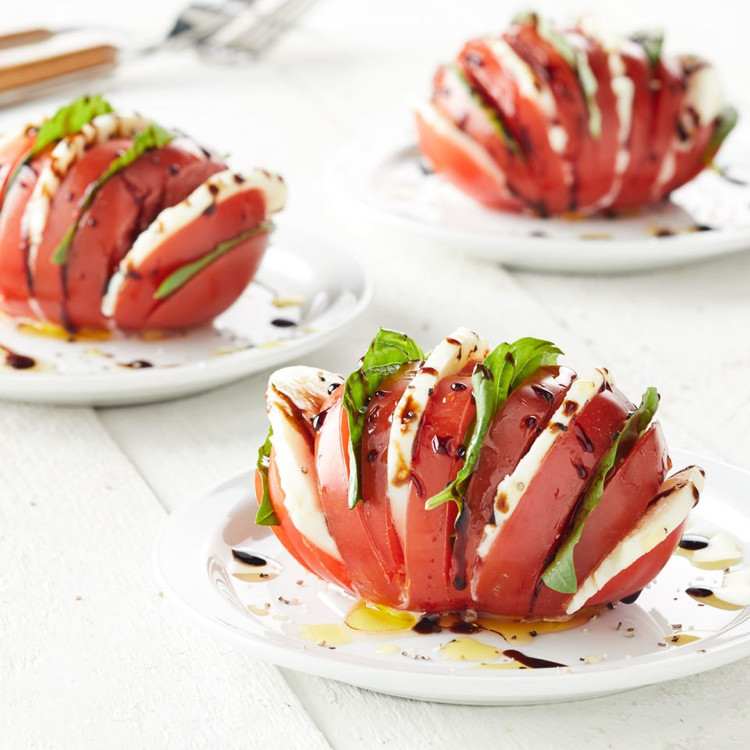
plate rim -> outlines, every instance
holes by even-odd
[[[628,667],[610,666],[605,662],[587,667],[585,672],[568,672],[564,670],[460,671],[451,674],[428,672],[411,672],[403,667],[363,665],[329,658],[324,650],[308,651],[298,650],[269,641],[259,634],[238,630],[229,623],[219,624],[214,616],[198,609],[173,585],[162,559],[172,535],[211,497],[239,482],[249,482],[253,471],[243,471],[205,493],[179,506],[165,520],[155,542],[152,553],[152,566],[157,582],[183,613],[205,630],[245,652],[281,667],[347,683],[362,688],[406,698],[469,705],[523,705],[583,699],[607,695],[693,675],[723,666],[750,655],[750,629],[729,641],[698,648],[705,640],[682,647],[671,660],[645,663],[638,659],[652,658],[652,653],[634,657]],[[689,451],[673,450],[671,455],[681,463],[699,463],[706,468],[708,475],[717,470],[740,477],[750,484],[750,471],[724,461]],[[235,498],[230,512],[235,512],[248,501]],[[724,633],[749,622],[745,619],[718,632]],[[387,686],[388,676],[401,678]],[[513,686],[511,695],[507,685]]]

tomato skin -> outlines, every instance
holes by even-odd
[[[594,396],[553,445],[511,516],[504,523],[489,552],[478,568],[472,586],[472,592],[481,610],[501,611],[508,616],[524,617],[529,614],[536,586],[546,563],[563,533],[580,494],[606,451],[611,446],[614,434],[622,427],[632,406],[619,392],[604,390]]]
[[[426,156],[436,171],[461,190],[485,206],[501,210],[520,211],[524,208],[523,204],[508,194],[505,179],[490,171],[457,141],[450,138],[444,133],[439,131],[418,109],[415,113],[420,151]]]
[[[399,606],[401,598],[401,587],[398,581],[392,578],[377,554],[365,515],[365,502],[360,502],[351,510],[348,503],[349,473],[349,432],[348,417],[342,402],[343,389],[339,387],[322,407],[323,420],[316,434],[315,445],[315,458],[321,502],[331,534],[336,541],[345,566],[351,575],[352,589],[361,597],[370,602],[392,606]]]
[[[20,166],[29,156],[36,142],[36,128],[27,128],[24,132],[5,144],[0,156],[0,208],[4,202],[6,190],[9,182],[13,177]]]
[[[29,304],[30,290],[29,281],[30,277],[27,262],[27,244],[22,234],[21,221],[28,200],[32,193],[38,177],[38,171],[45,157],[40,155],[21,168],[18,176],[6,194],[0,215],[0,303],[4,311],[12,315],[24,317],[34,317]]]
[[[108,322],[101,312],[102,297],[107,281],[132,245],[133,241],[155,218],[163,208],[180,202],[209,177],[224,168],[221,163],[204,155],[184,139],[176,139],[167,146],[145,153],[122,171],[108,180],[97,195],[92,205],[82,216],[79,228],[70,247],[64,273],[66,296],[64,310],[65,321],[72,328],[107,328]]]
[[[267,246],[268,232],[259,233],[240,243],[213,262],[162,302],[153,298],[161,282],[177,269],[201,258],[222,243],[258,226],[266,218],[264,195],[258,190],[247,190],[219,202],[212,213],[204,213],[184,227],[168,237],[137,267],[128,274],[116,300],[113,317],[116,326],[122,330],[167,329],[196,326],[207,322],[224,310],[241,294],[256,271]]]
[[[408,501],[404,549],[407,581],[406,599],[408,608],[429,612],[440,612],[455,606],[462,595],[452,587],[450,577],[451,543],[458,507],[454,502],[447,502],[431,510],[425,509],[425,502],[443,489],[453,479],[463,463],[463,455],[459,448],[475,414],[470,383],[473,364],[464,373],[443,378],[437,384],[425,410],[413,453],[411,472],[411,487]]]
[[[574,562],[577,582],[582,583],[616,545],[635,525],[659,490],[668,470],[669,461],[664,436],[658,423],[654,423],[615,469],[606,484],[600,501],[587,518],[580,538],[574,552]],[[566,606],[573,595],[554,591],[541,582],[533,607],[534,616],[553,616]]]
[[[272,448],[269,460],[268,474],[269,482],[269,492],[274,512],[280,525],[272,527],[276,532],[279,528],[283,534],[277,536],[282,543],[286,540],[294,550],[293,556],[309,570],[322,579],[351,590],[351,578],[347,569],[342,562],[323,551],[299,532],[292,522],[286,510],[284,500],[285,496],[281,485],[275,460],[275,453]],[[313,469],[313,460],[311,455],[308,462],[308,470]],[[257,495],[259,501],[261,495]]]
[[[650,551],[639,558],[627,568],[615,576],[598,592],[586,602],[585,606],[599,606],[624,599],[641,591],[648,583],[652,581],[667,563],[675,551],[687,525],[687,519],[673,530],[666,538]]]
[[[513,391],[492,423],[482,444],[479,458],[467,492],[461,516],[458,521],[452,559],[451,578],[458,590],[467,590],[468,583],[473,579],[477,558],[477,551],[486,525],[492,514],[496,489],[501,480],[513,471],[537,435],[563,400],[575,374],[567,368],[546,367],[540,369]]]

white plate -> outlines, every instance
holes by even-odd
[[[471,200],[439,176],[425,171],[416,146],[414,124],[401,121],[386,123],[351,142],[334,159],[326,175],[331,190],[374,217],[450,245],[458,251],[497,261],[513,267],[545,271],[595,273],[625,271],[680,264],[738,250],[750,249],[750,138],[745,132],[732,133],[717,159],[741,185],[707,170],[690,183],[674,192],[670,200],[625,218],[549,219],[492,211]]]
[[[346,682],[357,686],[404,697],[464,704],[523,704],[560,701],[598,696],[709,670],[750,654],[750,608],[732,612],[700,605],[684,593],[686,587],[716,584],[722,573],[701,571],[676,554],[651,586],[646,589],[635,604],[620,604],[578,629],[539,635],[528,644],[509,644],[494,633],[483,631],[471,637],[500,650],[516,648],[529,656],[563,663],[567,668],[515,670],[477,669],[477,662],[444,660],[439,648],[457,636],[448,631],[426,635],[406,631],[364,634],[341,624],[354,600],[303,570],[281,546],[268,528],[255,526],[251,475],[247,472],[221,486],[208,496],[182,506],[169,518],[154,550],[154,565],[160,585],[190,618],[237,648],[286,667]],[[693,516],[692,528],[705,532],[728,530],[743,544],[745,558],[750,560],[750,474],[719,462],[681,453],[673,455],[676,467],[698,462],[707,470],[707,488]],[[262,570],[238,563],[231,554],[232,547],[256,552],[280,566],[280,576],[261,582],[242,582],[233,574]],[[678,646],[672,644],[675,628],[701,636],[700,640]],[[357,636],[350,644],[329,647],[341,630]],[[333,626],[315,634],[300,632],[311,624]],[[324,646],[316,641],[323,635],[330,639]]]
[[[183,396],[212,388],[303,355],[334,337],[366,308],[372,295],[372,287],[360,266],[329,242],[281,225],[275,234],[255,280],[235,304],[208,326],[165,338],[146,340],[136,335],[115,334],[111,339],[69,341],[27,332],[12,317],[0,318],[0,365],[8,360],[7,351],[30,357],[37,363],[33,369],[15,370],[0,366],[0,398],[61,404],[114,405],[150,402]],[[295,325],[280,326],[279,321]]]

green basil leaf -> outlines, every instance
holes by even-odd
[[[347,378],[344,384],[343,404],[347,413],[350,435],[349,447],[350,455],[350,466],[349,507],[353,509],[360,500],[361,472],[361,442],[367,405],[384,380],[407,363],[423,360],[425,355],[415,341],[403,333],[381,328],[373,339],[360,363],[360,367]]]
[[[497,347],[476,367],[472,376],[472,385],[476,408],[476,416],[464,440],[466,451],[464,462],[455,479],[443,490],[426,501],[425,508],[432,509],[452,500],[458,504],[459,514],[463,506],[463,501],[480,454],[483,441],[494,418],[505,403],[510,393],[541,367],[556,364],[561,351],[550,342],[533,338],[522,338],[511,344],[503,343]]]
[[[568,533],[552,561],[545,570],[542,576],[544,583],[550,588],[561,593],[575,593],[578,588],[574,560],[574,550],[581,537],[587,518],[601,500],[605,483],[611,471],[630,451],[649,426],[658,407],[659,397],[655,388],[650,387],[643,395],[640,405],[627,420],[622,430],[602,459],[578,506]]]
[[[739,117],[737,110],[731,106],[725,106],[720,112],[716,119],[714,131],[704,153],[704,163],[711,164],[714,156],[726,138],[736,125]]]
[[[83,215],[92,204],[99,191],[110,178],[132,163],[146,151],[162,147],[174,139],[175,135],[155,123],[151,123],[146,129],[136,135],[131,146],[123,154],[112,161],[107,169],[95,182],[90,185],[79,207],[78,218],[65,234],[62,240],[53,253],[52,260],[55,264],[61,265],[66,262],[68,252]]]
[[[269,431],[265,441],[260,447],[258,451],[256,466],[261,478],[262,486],[262,496],[256,516],[255,523],[259,525],[279,525],[278,519],[274,511],[270,496],[268,474],[270,454],[272,446],[272,428],[269,427]]]
[[[644,50],[648,58],[652,72],[658,67],[662,51],[664,39],[664,29],[657,29],[644,30],[631,35],[630,39],[640,45]]]
[[[112,112],[114,108],[100,95],[82,97],[57,111],[54,116],[47,120],[39,127],[34,147],[31,152],[31,158],[52,143],[72,134],[79,132],[85,124],[90,123],[95,117]]]
[[[468,94],[483,111],[504,143],[511,152],[521,154],[522,152],[518,143],[508,130],[495,107],[488,105],[480,94],[474,90],[464,72],[458,65],[449,65],[448,67],[456,76],[459,81],[465,88]]]
[[[177,291],[207,266],[249,238],[261,233],[273,230],[274,224],[270,221],[264,221],[257,226],[228,241],[221,243],[213,250],[195,261],[185,264],[173,272],[163,280],[154,294],[152,298],[160,300],[165,298]]]

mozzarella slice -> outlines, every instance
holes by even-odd
[[[454,143],[458,149],[468,154],[471,159],[485,172],[494,178],[506,193],[509,200],[511,196],[506,187],[507,183],[506,175],[487,151],[474,140],[458,128],[446,118],[430,103],[421,102],[414,105],[415,111],[422,120],[440,136]]]
[[[465,328],[459,328],[437,346],[422,364],[406,388],[394,411],[387,452],[388,498],[394,525],[401,540],[405,541],[407,509],[411,485],[411,469],[415,441],[429,400],[436,385],[442,378],[459,373],[470,362],[483,360],[489,352],[488,342]]]
[[[28,262],[30,267],[34,266],[39,246],[47,223],[52,200],[63,180],[74,163],[90,147],[116,137],[128,137],[147,128],[150,121],[138,115],[119,115],[112,112],[95,118],[89,123],[84,124],[79,132],[61,139],[51,152],[50,160],[41,172],[24,211],[21,221],[22,236],[28,241]]]
[[[291,521],[297,530],[314,545],[335,559],[342,560],[337,546],[330,532],[323,512],[318,490],[313,452],[306,429],[300,429],[300,422],[307,423],[318,414],[329,394],[328,389],[334,383],[341,385],[343,381],[341,376],[315,368],[296,366],[281,369],[271,374],[266,394],[267,410],[273,433],[271,440],[274,449],[275,463],[284,497],[284,505]]]
[[[495,524],[486,524],[478,552],[481,559],[486,558],[505,523],[517,508],[534,477],[541,467],[546,457],[566,428],[604,386],[608,378],[606,370],[595,369],[589,377],[575,379],[562,402],[543,431],[536,439],[514,470],[501,481],[496,492],[494,504]],[[574,403],[576,408],[570,408]]]
[[[658,500],[649,507],[636,525],[615,547],[583,582],[566,607],[567,614],[572,614],[585,605],[587,601],[605,586],[612,579],[654,548],[665,539],[684,521],[695,504],[704,483],[704,472],[694,465],[679,472],[666,480],[657,496]]]
[[[120,263],[118,269],[111,278],[102,301],[102,312],[107,317],[111,317],[116,307],[117,299],[128,273],[146,261],[170,236],[175,234],[197,219],[212,206],[222,202],[242,192],[258,190],[264,194],[267,215],[281,210],[286,202],[286,187],[282,178],[265,170],[255,169],[245,175],[229,170],[212,175],[181,202],[160,212],[153,222],[139,235],[132,247]]]

